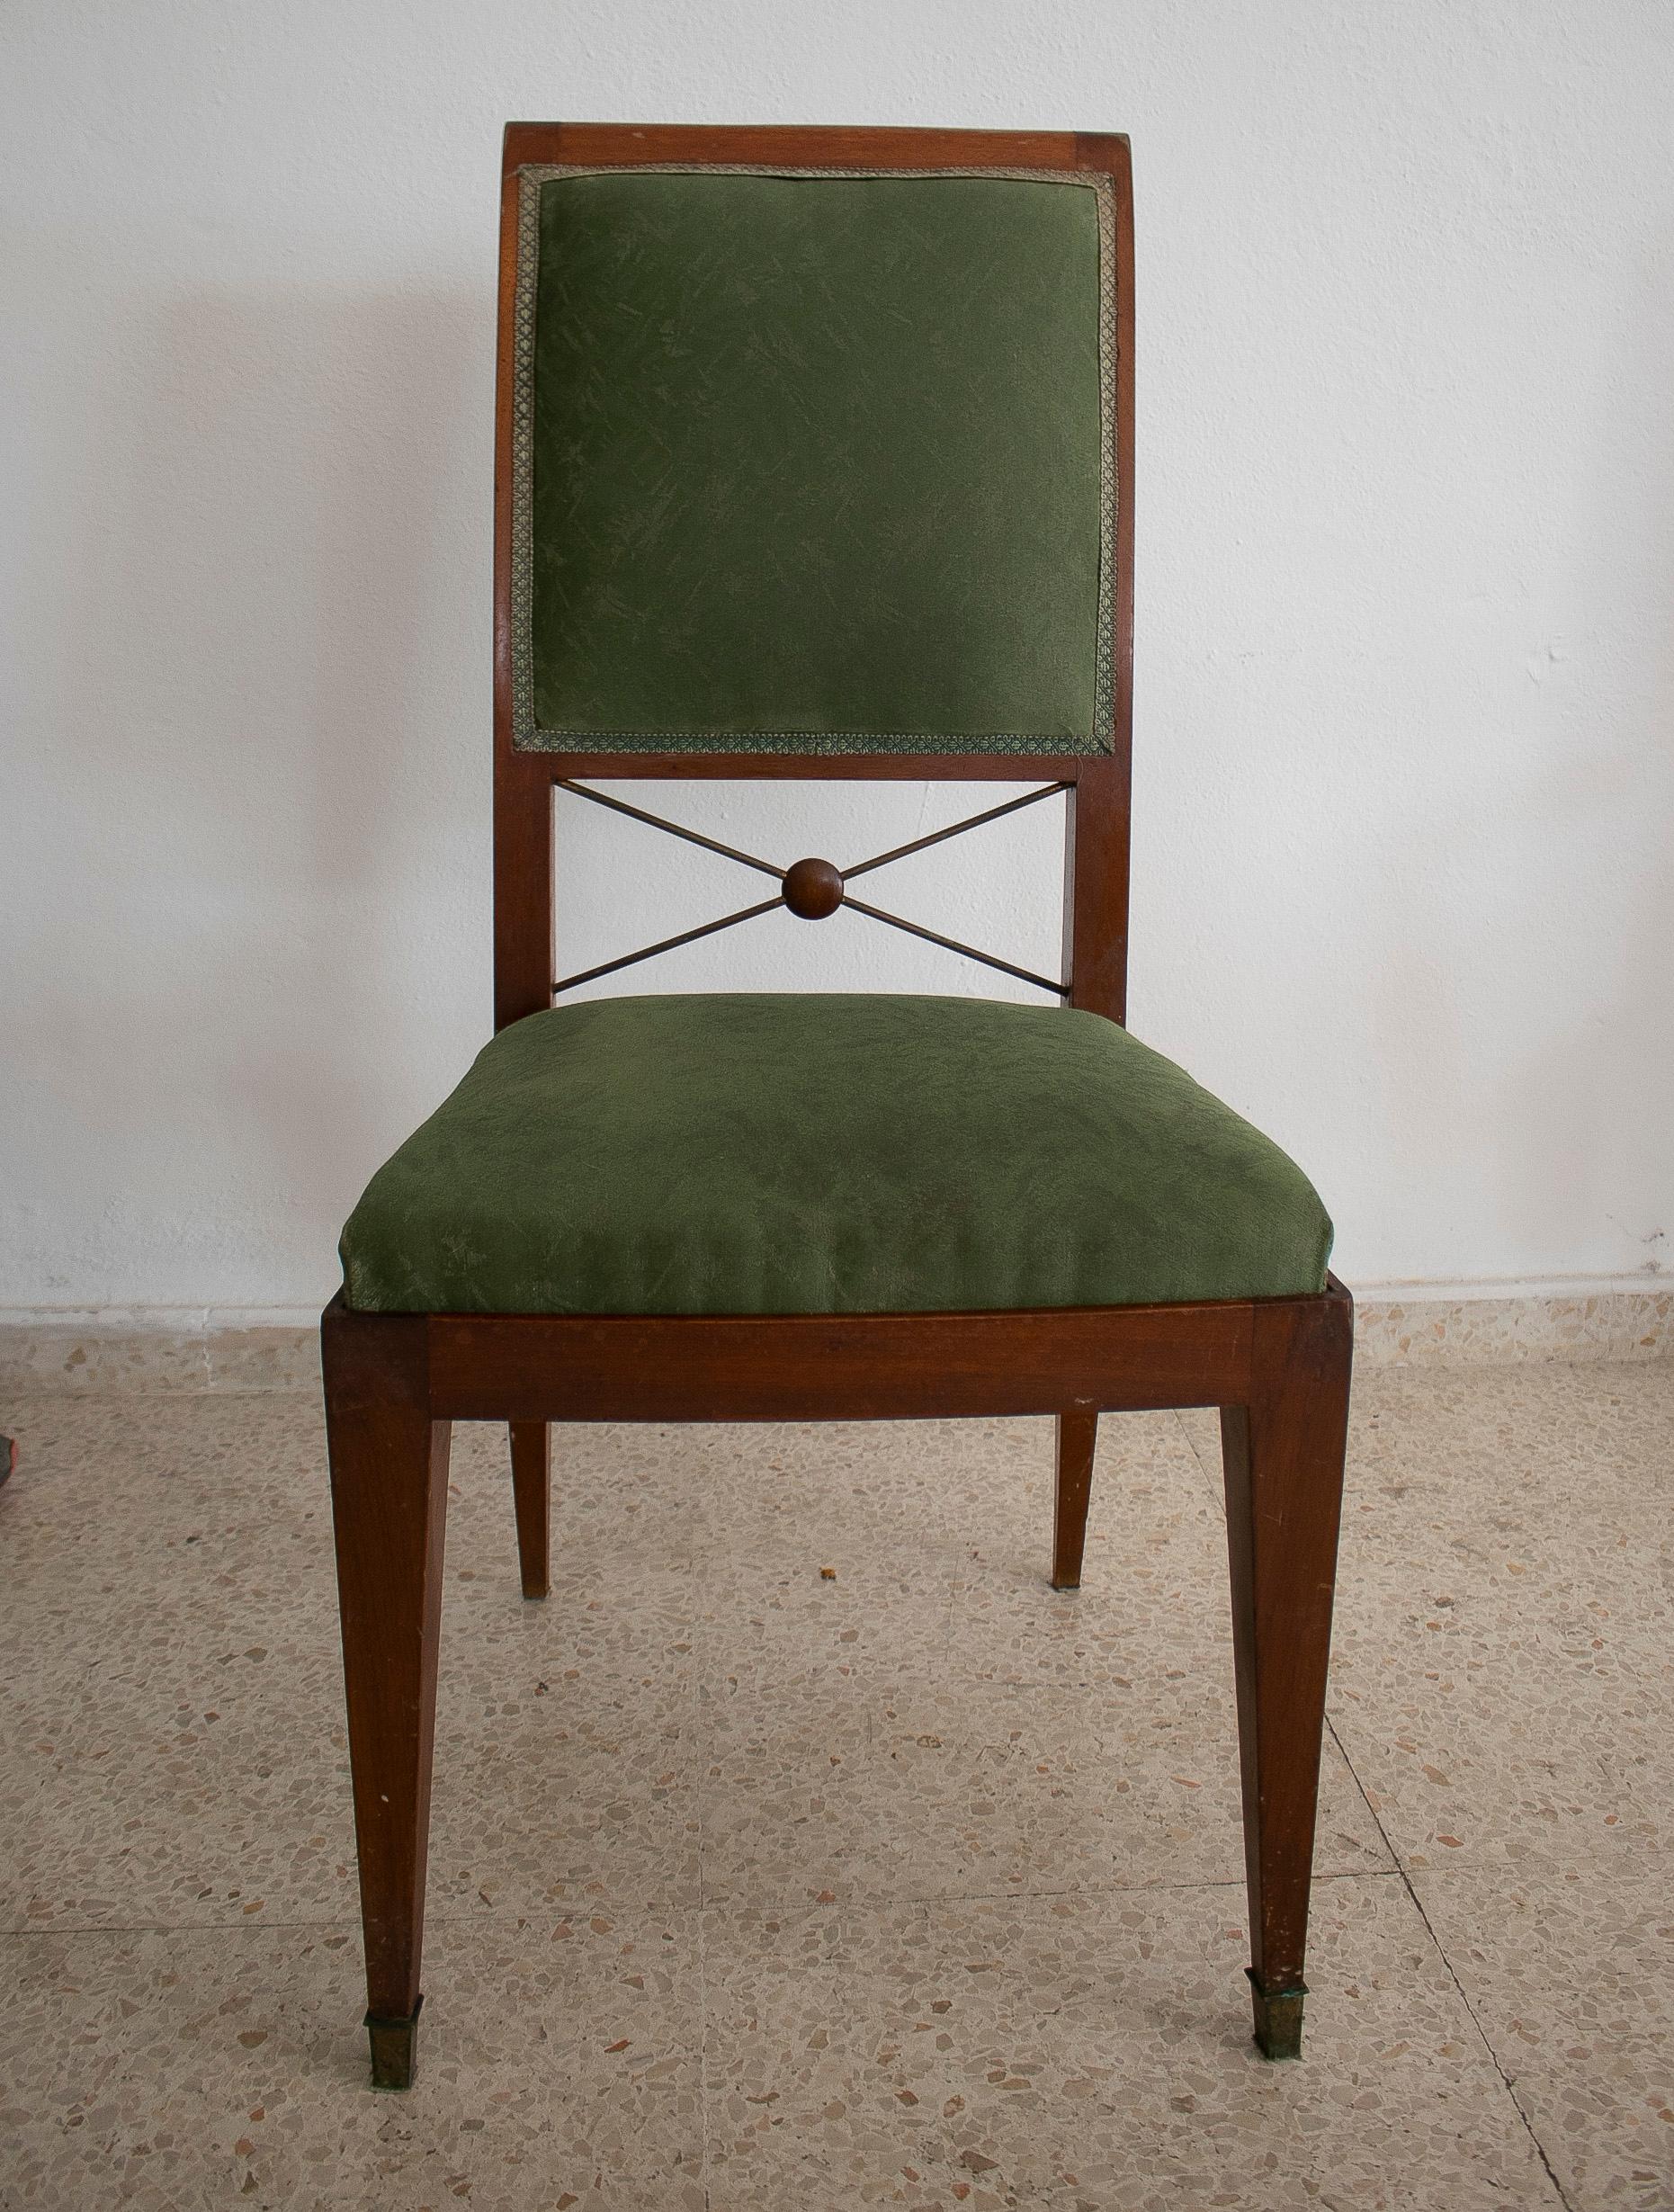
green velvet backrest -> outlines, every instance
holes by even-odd
[[[524,166],[519,172],[512,390],[510,650],[513,748],[547,753],[1094,755],[1113,749],[1112,611],[1117,493],[1114,435],[1115,271],[1110,177],[1091,169],[885,170],[660,165],[591,166],[581,161]]]

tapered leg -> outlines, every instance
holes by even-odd
[[[1256,2042],[1268,2058],[1299,2056],[1304,1986],[1303,1971],[1350,1378],[1352,1302],[1336,1285],[1319,1301],[1257,1308],[1250,1404],[1222,1410],[1252,1965]]]
[[[1098,1419],[1097,1408],[1078,1406],[1056,1417],[1056,1481],[1052,1586],[1061,1590],[1079,1588]]]
[[[515,1504],[523,1596],[527,1599],[545,1599],[549,1591],[550,1454],[550,1425],[544,1421],[512,1421],[509,1429]]]
[[[404,2089],[413,2081],[420,1981],[448,1461],[449,1426],[429,1417],[424,1317],[360,1315],[334,1305],[321,1329],[349,1738],[367,1972],[369,2030],[375,2086]]]

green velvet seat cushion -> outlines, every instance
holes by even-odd
[[[341,1245],[348,1303],[358,1310],[671,1315],[952,1311],[1123,1304],[1319,1292],[1331,1241],[1331,1225],[1310,1183],[1282,1151],[1170,1062],[1100,1016],[975,999],[909,996],[739,994],[621,998],[533,1015],[497,1034],[445,1103],[376,1174],[345,1226]]]
[[[847,177],[617,172],[551,177],[540,184],[526,456],[533,476],[526,653],[534,725],[518,741],[557,748],[603,737],[629,748],[856,749],[1097,749],[1101,536],[1101,246],[1092,182],[863,175]]]

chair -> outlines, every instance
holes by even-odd
[[[1350,1297],[1326,1271],[1331,1224],[1285,1155],[1123,1028],[1129,816],[1133,382],[1131,184],[1125,139],[1049,133],[516,124],[506,132],[500,267],[496,532],[495,1036],[455,1093],[375,1176],[344,1231],[345,1285],[322,1317],[324,1371],[374,2082],[405,2087],[415,2067],[450,1422],[508,1423],[524,1596],[548,1588],[549,1423],[1056,1416],[1055,1589],[1079,1586],[1098,1415],[1133,1408],[1219,1407],[1225,1470],[1257,2044],[1270,2058],[1296,2055],[1350,1369]],[[553,954],[553,788],[658,821],[598,784],[651,776],[995,780],[1039,785],[977,821],[1061,793],[1067,815],[1062,980],[955,945],[1040,990],[1043,1003],[848,994],[630,997],[563,1004],[566,990],[667,947],[567,977]],[[813,923],[845,905],[884,926],[917,928],[850,887],[952,829],[854,865],[765,858],[658,823],[739,863],[765,894],[707,929],[783,906]]]

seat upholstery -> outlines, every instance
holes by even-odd
[[[567,750],[607,739],[613,749],[1093,751],[1108,748],[1108,480],[1100,415],[1109,280],[1097,177],[625,172],[542,175],[526,237],[514,470],[529,576],[518,583],[513,640],[522,747]]]
[[[956,1311],[1102,1305],[1317,1293],[1323,1287],[1332,1227],[1311,1186],[1283,1151],[1164,1058],[1101,1016],[968,999],[907,996],[734,994],[625,997],[536,1014],[500,1032],[442,1107],[377,1172],[345,1228],[341,1247],[348,1304],[361,1310],[667,1315]]]

